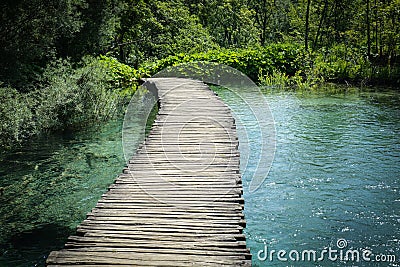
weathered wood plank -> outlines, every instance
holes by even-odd
[[[187,233],[204,234],[208,233],[213,234],[232,234],[234,235],[241,234],[243,229],[242,227],[230,228],[210,228],[204,229],[206,228],[190,227],[178,227],[172,228],[167,225],[156,225],[158,226],[150,225],[133,225],[135,226],[118,225],[93,223],[91,224],[85,224],[87,225],[82,224],[77,227],[77,231],[82,232],[89,232],[92,230],[107,230],[128,231],[132,231],[147,232],[151,231],[157,233]]]

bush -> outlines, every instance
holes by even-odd
[[[79,128],[91,123],[107,120],[119,114],[123,105],[125,90],[133,90],[134,84],[120,83],[121,81],[115,78],[116,73],[115,69],[106,66],[101,59],[85,58],[76,70],[67,60],[59,60],[52,63],[45,70],[36,89],[28,93],[20,93],[10,87],[0,88],[0,97],[2,101],[0,108],[0,147],[11,147],[13,143],[17,143],[33,135],[52,130],[62,130],[68,128]],[[118,65],[120,70],[123,66]]]
[[[140,76],[137,70],[127,65],[120,62],[116,59],[111,57],[100,56],[98,61],[93,64],[98,64],[104,68],[107,73],[107,81],[110,85],[110,86],[114,88],[119,89],[121,95],[126,96],[133,95],[137,89],[138,83]]]
[[[400,68],[395,66],[376,66],[371,63],[366,56],[365,51],[352,47],[348,47],[344,45],[337,45],[329,48],[323,48],[319,51],[307,53],[299,53],[297,57],[291,57],[294,58],[293,70],[297,72],[293,75],[287,71],[281,71],[282,69],[277,68],[272,73],[268,73],[260,77],[260,83],[264,85],[278,85],[281,87],[287,87],[303,89],[315,89],[325,82],[345,83],[347,84],[354,83],[362,86],[370,84],[380,84],[385,83],[395,85],[400,83]],[[283,63],[278,60],[277,62]]]
[[[170,66],[174,66],[184,63],[199,61],[215,62],[227,65],[236,69],[244,73],[255,82],[265,85],[278,85],[284,87],[307,89],[315,89],[321,84],[327,82],[335,82],[344,83],[354,82],[362,85],[369,82],[377,81],[382,82],[386,81],[391,84],[399,84],[400,80],[400,68],[395,66],[384,67],[374,66],[367,58],[364,51],[360,49],[343,45],[337,45],[330,48],[324,48],[319,51],[311,52],[306,52],[303,46],[295,44],[273,44],[261,47],[242,49],[231,49],[211,50],[207,52],[191,54],[179,54],[160,60],[143,64],[138,71],[138,77],[149,77]]]
[[[32,118],[32,114],[26,102],[26,98],[22,95],[16,90],[12,88],[8,87],[0,87],[0,97],[1,101],[0,110],[0,147],[10,147],[16,141],[20,141],[26,138],[29,134],[30,123]]]
[[[198,61],[203,61],[214,62],[224,64],[234,68],[242,72],[251,78],[253,81],[258,82],[260,76],[266,75],[270,75],[277,71],[284,73],[290,76],[294,75],[298,70],[302,68],[302,64],[301,59],[303,58],[304,50],[301,46],[293,44],[274,44],[265,47],[242,49],[233,49],[211,50],[207,52],[191,54],[192,55],[179,54],[174,56],[170,56],[164,59],[145,64],[139,69],[139,75],[146,77],[153,75],[169,66],[174,66],[183,63]]]
[[[371,66],[364,53],[358,49],[345,46],[347,45],[337,45],[327,49],[324,48],[320,51],[314,54],[314,71],[316,75],[322,76],[327,80],[337,81],[346,80],[359,80],[368,77]]]
[[[47,68],[43,75],[41,85],[38,90],[32,93],[31,99],[36,100],[34,113],[41,128],[48,129],[53,129],[74,128],[90,122],[106,120],[114,116],[121,98],[117,90],[113,90],[113,86],[109,83],[110,75],[106,68],[95,59],[91,58],[86,58],[80,68],[74,69],[68,61],[57,61]]]

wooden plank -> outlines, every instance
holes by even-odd
[[[243,218],[245,214],[234,211],[230,212],[231,213],[225,212],[221,213],[221,212],[210,211],[202,209],[175,209],[177,208],[171,209],[166,209],[162,207],[156,208],[156,207],[150,210],[136,210],[128,208],[122,209],[109,209],[95,208],[87,214],[89,215],[93,213],[116,213],[129,215],[130,214],[134,214],[138,216],[142,214],[146,215],[149,214],[161,214],[165,216],[176,216],[180,215],[201,216],[212,216],[233,217],[231,216]]]
[[[85,252],[69,250],[65,250],[58,253],[54,253],[49,257],[50,263],[55,262],[52,258],[56,258],[59,263],[70,264],[68,263],[77,264],[106,264],[110,263],[117,264],[129,264],[137,266],[187,266],[195,263],[202,264],[199,266],[226,266],[235,263],[245,262],[245,256],[232,256],[192,255],[188,255],[170,254],[172,255],[157,253],[142,253],[120,252],[108,252],[104,251],[100,252],[92,252],[85,251]],[[172,260],[177,265],[171,265]],[[148,265],[150,261],[153,265]],[[136,254],[136,257],[132,256]]]
[[[197,191],[199,190],[191,191],[187,191],[189,190],[183,191],[184,190],[176,191],[171,191],[167,190],[163,191],[154,191],[146,190],[146,188],[138,188],[126,187],[127,184],[117,184],[125,187],[118,189],[114,188],[112,189],[114,193],[116,192],[120,192],[127,195],[144,195],[148,196],[152,198],[159,198],[163,199],[168,198],[173,198],[173,196],[177,196],[182,198],[186,195],[200,196],[204,195],[205,191]],[[210,192],[209,198],[213,200],[219,199],[225,197],[237,197],[242,196],[234,190],[230,190],[225,192],[218,192],[218,194],[214,192]]]
[[[242,234],[243,228],[239,226],[235,228],[210,228],[186,227],[177,227],[173,228],[167,225],[156,225],[158,226],[150,225],[129,225],[131,226],[117,224],[115,225],[95,223],[89,223],[83,224],[82,222],[77,228],[77,232],[88,232],[96,230],[105,230],[128,231],[132,231],[147,232],[151,231],[155,233],[188,233],[203,234],[207,233],[214,234],[231,234],[233,235]]]
[[[118,251],[121,252],[129,252],[148,253],[152,253],[169,254],[169,253],[177,255],[210,255],[233,256],[247,256],[246,254],[249,252],[248,249],[237,248],[233,249],[223,249],[216,251],[205,250],[197,249],[187,249],[183,248],[177,249],[163,249],[153,248],[150,252],[147,248],[119,248]],[[79,252],[98,252],[102,251],[109,252],[115,252],[115,248],[103,247],[87,247],[83,248],[74,248],[70,251]]]

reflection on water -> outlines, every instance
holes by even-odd
[[[105,125],[77,133],[61,133],[39,138],[29,142],[20,149],[1,155],[0,169],[1,173],[0,186],[2,190],[0,197],[0,266],[43,266],[47,254],[53,249],[62,247],[68,235],[72,233],[77,224],[84,219],[86,214],[96,203],[98,199],[108,186],[121,171],[124,165],[121,141],[122,121],[114,121]]]
[[[359,249],[368,248],[375,253],[393,254],[400,258],[400,187],[400,95],[395,92],[375,93],[356,92],[351,94],[319,95],[297,95],[293,93],[265,93],[274,116],[277,134],[277,148],[274,162],[270,173],[261,189],[254,193],[245,192],[245,214],[247,222],[246,236],[253,255],[254,266],[319,266],[352,266],[352,263],[345,263],[326,261],[321,263],[299,262],[280,262],[276,259],[272,262],[260,262],[257,258],[257,252],[262,249],[264,239],[270,249],[289,251],[293,249],[300,251],[313,249],[319,251],[329,246],[335,248],[337,239],[343,238],[347,240],[349,248]],[[241,105],[240,101],[234,99],[220,89],[219,94],[231,105]],[[356,264],[360,266],[389,266],[363,262]],[[245,187],[251,178],[248,173],[244,173]]]
[[[246,230],[247,240],[253,254],[254,266],[316,266],[318,263],[296,262],[261,262],[257,260],[257,251],[263,248],[263,240],[272,249],[298,250],[309,249],[320,250],[329,246],[335,247],[337,239],[345,238],[351,248],[368,248],[377,253],[396,254],[400,259],[400,195],[399,191],[400,165],[400,95],[394,92],[355,92],[346,94],[318,95],[287,93],[265,93],[274,116],[277,133],[277,147],[275,159],[269,175],[260,189],[251,194],[246,191],[258,157],[253,154],[249,154],[249,165],[244,173]],[[49,251],[62,247],[67,237],[81,221],[120,171],[124,165],[121,137],[122,121],[116,121],[84,132],[74,133],[61,133],[33,140],[18,150],[0,155],[0,266],[42,266]],[[241,113],[243,125],[247,127],[256,127],[251,114],[227,91],[220,88],[218,92],[223,99]],[[249,145],[252,153],[257,153],[259,131],[249,130]],[[352,263],[324,262],[319,266],[352,266]],[[357,266],[369,266],[364,262]]]

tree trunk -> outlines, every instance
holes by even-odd
[[[378,9],[377,0],[375,0],[374,3],[374,7],[375,11],[374,9],[375,17],[375,52],[377,55],[378,51]]]
[[[371,42],[370,25],[370,14],[369,16],[370,10],[370,4],[369,0],[366,0],[366,15],[367,33],[367,54],[368,58],[370,58],[371,52]]]
[[[262,24],[262,38],[261,43],[263,47],[265,45],[266,37],[267,31],[266,33],[267,21],[267,13],[266,4],[266,0],[264,0],[263,3],[262,11],[263,15]]]
[[[328,0],[325,0],[324,6],[319,23],[315,39],[314,38],[313,49],[315,49],[318,43],[318,41],[319,37],[323,22],[325,20],[327,11],[328,4]]]
[[[307,3],[306,15],[305,28],[305,48],[308,52],[308,47],[309,47],[308,43],[309,39],[309,24],[310,8],[311,0],[308,0]]]

